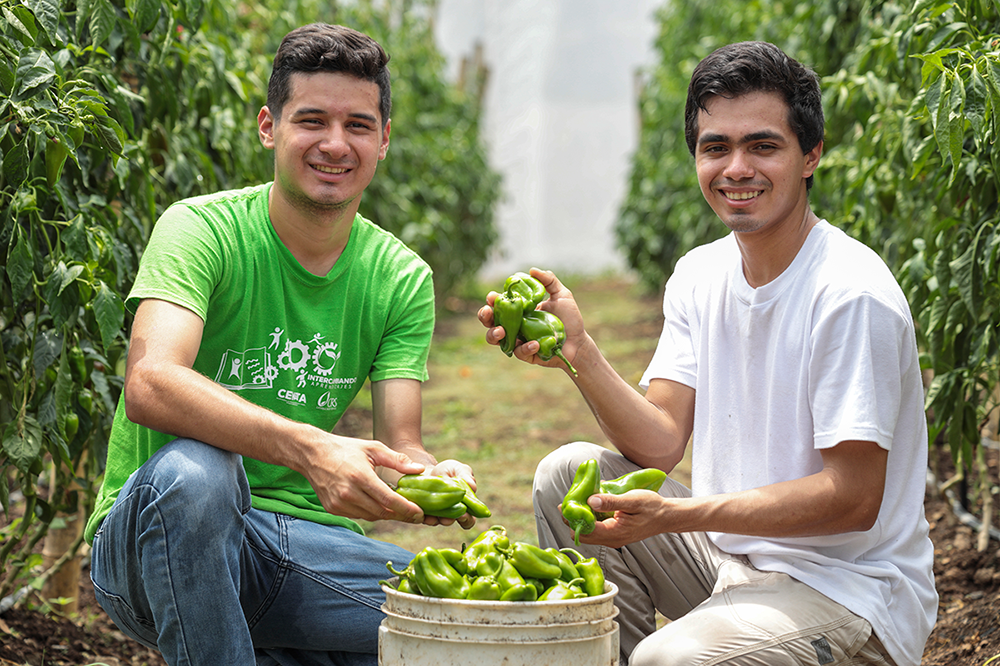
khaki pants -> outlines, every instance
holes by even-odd
[[[639,468],[615,452],[596,445],[579,442],[556,449],[539,464],[534,480],[533,497],[539,542],[544,547],[574,547],[585,556],[598,558],[607,579],[617,585],[622,666],[727,665],[753,666],[852,665],[873,664],[895,666],[866,620],[784,573],[758,571],[742,556],[729,555],[715,547],[703,533],[663,534],[618,549],[582,544],[574,546],[572,531],[564,524],[558,507],[571,483],[578,464],[589,458],[598,458],[603,478],[614,478]],[[691,495],[688,488],[668,478],[660,492],[664,495],[678,497]],[[657,631],[656,610],[671,621]]]

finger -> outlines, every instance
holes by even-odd
[[[493,308],[489,305],[485,305],[480,308],[477,314],[479,321],[488,328],[492,328],[494,325],[494,317]]]

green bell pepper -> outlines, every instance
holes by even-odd
[[[559,578],[562,572],[557,559],[551,554],[535,545],[523,542],[515,542],[507,554],[508,559],[513,566],[524,578],[551,579]]]
[[[399,578],[399,582],[396,588],[399,591],[420,595],[424,595],[414,579],[414,572],[412,562],[403,570],[398,570],[394,568],[392,560],[386,563],[387,570]]]
[[[457,484],[454,478],[437,476],[411,474],[402,476],[397,483],[396,492],[417,505],[426,513],[448,509],[457,504],[461,504],[466,492],[465,488]]]
[[[497,553],[498,549],[507,550],[511,544],[504,527],[498,525],[486,530],[476,537],[470,545],[463,550],[469,571],[479,571],[480,563],[489,553]]]
[[[578,586],[583,583],[583,578],[577,578],[570,581],[557,580],[554,584],[549,587],[539,596],[538,601],[547,601],[562,600],[588,597],[589,595]]]
[[[492,513],[486,504],[476,496],[470,485],[463,478],[455,477],[456,482],[460,485],[465,488],[465,494],[461,501],[465,506],[469,514],[477,518],[486,518],[491,517]]]
[[[665,480],[667,475],[663,470],[652,468],[645,468],[628,473],[615,479],[600,482],[599,492],[605,494],[621,495],[632,490],[641,489],[658,492]],[[604,520],[613,516],[615,512],[595,512],[595,519]]]
[[[493,305],[494,317],[494,323],[504,329],[505,335],[500,344],[500,350],[509,357],[513,354],[522,322],[525,309],[525,301],[520,295],[503,293],[496,297]]]
[[[507,278],[504,284],[504,292],[508,294],[515,294],[521,297],[524,302],[523,312],[526,313],[534,309],[546,298],[547,294],[545,287],[535,278],[529,274],[524,272],[517,272]]]
[[[570,362],[563,354],[561,350],[566,337],[563,322],[555,315],[546,311],[534,310],[523,315],[518,335],[526,341],[538,341],[540,347],[537,355],[543,360],[547,361],[556,356],[562,360],[573,374],[577,376],[577,372]]]
[[[526,583],[514,586],[504,591],[500,598],[501,601],[536,601],[538,596],[536,588],[533,585]]]
[[[503,591],[499,584],[493,576],[478,576],[471,581],[468,599],[492,601],[501,599]]]
[[[495,575],[497,581],[505,592],[509,589],[523,585],[526,583],[523,577],[511,563],[506,558],[502,558],[501,566],[499,570]]]
[[[562,552],[566,554],[571,554],[575,556],[577,560],[575,565],[580,575],[583,579],[583,589],[588,596],[598,596],[604,593],[605,581],[605,577],[596,557],[584,558],[577,550],[570,548],[563,548]]]
[[[570,527],[574,532],[574,542],[579,545],[579,534],[590,534],[595,529],[596,519],[592,510],[587,503],[588,498],[599,491],[600,483],[599,469],[596,459],[590,459],[580,464],[575,473],[573,483],[564,498],[561,510],[563,515]]]
[[[575,566],[570,558],[566,554],[555,548],[546,548],[545,550],[556,558],[561,570],[560,579],[564,581],[570,581],[578,578],[579,574]]]
[[[466,575],[468,572],[468,567],[463,555],[461,552],[453,548],[441,548],[437,550],[444,558],[446,562],[454,568],[459,574]]]
[[[412,474],[401,477],[397,484],[396,492],[421,507],[425,515],[447,518],[458,518],[469,511],[465,501],[470,487],[457,477],[448,477]]]
[[[413,568],[413,578],[421,592],[426,596],[441,598],[462,599],[467,598],[470,586],[468,580],[453,567],[448,562],[438,549],[426,547],[415,556],[411,564]]]

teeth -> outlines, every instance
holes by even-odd
[[[320,165],[314,165],[314,168],[322,172],[332,174],[338,174],[343,173],[348,170],[344,168],[338,168],[328,167]]]
[[[734,200],[748,200],[754,198],[762,193],[762,191],[755,191],[753,192],[727,192],[723,194],[728,198]]]

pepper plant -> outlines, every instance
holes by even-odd
[[[0,0],[0,341],[4,357],[0,369],[0,598],[27,581],[39,588],[50,573],[39,571],[38,545],[51,527],[79,527],[92,503],[106,456],[107,440],[121,388],[128,328],[122,302],[131,285],[141,251],[156,219],[165,207],[180,198],[271,180],[274,162],[257,140],[256,114],[265,101],[271,58],[282,36],[296,26],[315,21],[341,21],[382,38],[390,51],[399,113],[393,125],[394,170],[380,169],[363,211],[401,234],[452,285],[478,267],[434,252],[422,239],[448,238],[441,248],[472,260],[485,254],[494,237],[491,208],[498,194],[498,179],[485,165],[476,125],[477,107],[466,93],[449,91],[442,81],[442,61],[428,44],[428,2],[349,3],[349,10],[321,0],[264,0],[248,5],[215,0]],[[454,187],[430,165],[454,164],[465,180]],[[78,537],[65,557],[72,557],[80,542]],[[437,131],[444,126],[455,130],[446,136]],[[419,221],[419,233],[405,228]]]

